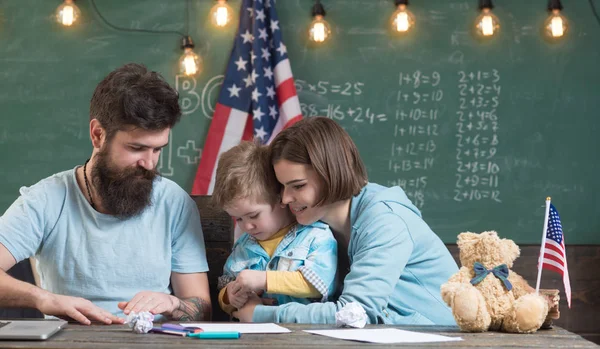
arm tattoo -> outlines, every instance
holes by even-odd
[[[173,312],[171,316],[172,320],[183,321],[210,321],[211,317],[211,304],[205,300],[196,296],[191,298],[183,299],[180,298],[180,304],[178,308]]]

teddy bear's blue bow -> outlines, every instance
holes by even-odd
[[[469,281],[473,285],[475,285],[482,281],[489,273],[493,273],[497,278],[501,280],[508,291],[512,290],[512,285],[507,278],[509,274],[509,270],[506,264],[502,264],[497,266],[490,270],[486,269],[484,265],[478,262],[474,262],[474,267],[475,277]]]

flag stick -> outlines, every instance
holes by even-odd
[[[541,278],[543,259],[545,244],[548,225],[549,211],[551,198],[547,196],[546,201],[545,216],[543,228],[543,234],[538,263],[538,270],[536,286],[536,294],[539,294],[539,290]]]

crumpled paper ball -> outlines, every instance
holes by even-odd
[[[341,327],[347,326],[357,328],[363,328],[366,324],[367,320],[367,316],[365,311],[359,303],[355,302],[352,302],[347,304],[335,314],[336,322],[336,326]]]
[[[131,312],[127,317],[127,321],[126,321],[129,325],[133,332],[141,334],[142,333],[148,333],[153,327],[154,315],[147,311],[144,311],[139,313],[139,314],[135,312]]]

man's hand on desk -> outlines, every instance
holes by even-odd
[[[122,302],[118,303],[118,307],[123,310],[124,314],[128,315],[132,312],[138,313],[143,311],[147,311],[153,314],[160,314],[172,320],[179,321],[209,321],[211,316],[211,311],[210,302],[199,297],[191,297],[183,299],[175,296],[159,292],[147,291],[138,292],[129,302]]]
[[[49,292],[45,292],[38,297],[36,304],[36,308],[46,315],[52,315],[61,318],[70,318],[83,324],[90,325],[92,321],[98,321],[107,324],[124,324],[124,319],[118,317],[95,305],[91,301],[81,298],[54,294]]]
[[[132,311],[138,313],[144,311],[148,311],[154,314],[161,314],[169,317],[177,310],[180,305],[180,301],[177,297],[163,293],[148,291],[143,291],[138,293],[128,302],[122,302],[118,303],[118,307],[123,310],[125,315],[129,315]]]

